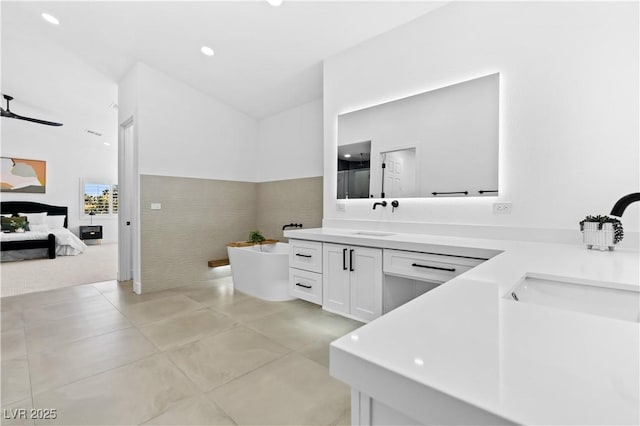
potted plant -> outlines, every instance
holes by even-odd
[[[619,219],[601,215],[595,216],[586,216],[580,223],[580,229],[583,233],[583,241],[590,250],[595,246],[601,250],[608,248],[611,252],[615,247],[623,238],[624,234],[622,224]]]
[[[258,244],[260,247],[260,251],[262,251],[262,244],[265,240],[265,237],[257,230],[253,230],[255,231],[250,231],[249,236],[249,242],[254,244],[254,245]]]
[[[249,236],[249,241],[255,244],[261,244],[265,241],[265,237],[257,230],[253,230],[255,231],[250,231]]]

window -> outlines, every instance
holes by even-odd
[[[83,199],[84,201],[83,212],[86,216],[93,212],[96,215],[102,215],[117,214],[118,210],[118,184],[99,183],[86,181],[83,184]]]
[[[112,185],[112,213],[117,215],[118,211],[118,186],[119,185],[116,184]]]

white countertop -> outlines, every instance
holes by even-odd
[[[420,421],[423,413],[420,402],[431,391],[435,390],[512,422],[526,424],[640,424],[640,323],[631,322],[525,303],[517,303],[502,297],[528,273],[532,273],[600,282],[622,289],[640,290],[640,254],[636,251],[615,249],[614,253],[588,250],[583,246],[445,237],[420,234],[397,234],[386,236],[354,235],[355,230],[323,229],[286,231],[285,237],[367,246],[455,254],[499,253],[484,263],[332,343],[331,352],[331,374],[352,386]],[[412,396],[403,396],[399,387],[412,387]]]

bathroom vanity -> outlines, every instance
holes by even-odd
[[[325,310],[364,322],[369,322],[480,264],[499,253],[495,250],[460,246],[456,247],[436,246],[408,246],[396,238],[399,234],[381,232],[316,229],[288,231],[290,250],[289,254],[290,276],[290,295],[321,305]]]
[[[594,252],[581,246],[325,228],[286,232],[293,245],[313,243],[316,248],[316,282],[325,281],[315,301],[328,310],[370,323],[331,343],[330,374],[352,386],[352,425],[404,424],[640,424],[640,268],[638,251]],[[362,261],[368,278],[361,281],[352,275]],[[356,259],[351,266],[349,255],[356,256],[361,247],[367,262]],[[552,297],[538,297],[535,292],[544,293],[553,288]]]

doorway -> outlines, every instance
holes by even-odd
[[[120,125],[119,142],[118,176],[120,193],[118,223],[119,244],[118,249],[118,281],[134,280],[133,290],[137,293],[141,293],[139,278],[137,273],[138,269],[136,236],[138,227],[137,222],[136,194],[138,190],[137,173],[137,154],[134,121],[133,116]]]

